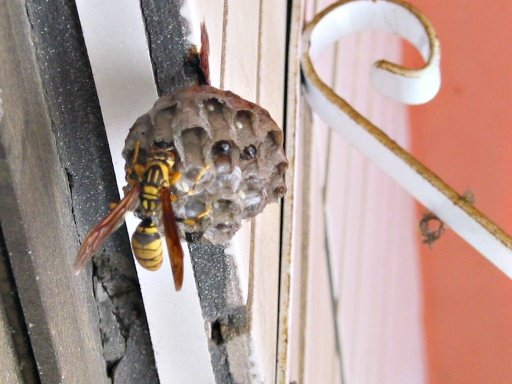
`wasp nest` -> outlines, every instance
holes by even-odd
[[[150,111],[139,118],[129,132],[123,152],[127,167],[131,167],[133,150],[136,142],[140,143],[139,163],[147,161],[147,155],[152,146],[169,146],[175,149],[177,160],[174,171],[181,173],[182,178],[171,188],[177,199],[172,203],[182,236],[194,241],[205,239],[213,243],[226,243],[240,227],[241,220],[253,217],[263,210],[266,204],[281,198],[286,192],[284,177],[288,164],[283,148],[283,132],[264,109],[230,92],[207,86],[194,86],[181,89],[171,95],[161,97]]]

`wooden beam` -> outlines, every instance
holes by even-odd
[[[5,115],[0,128],[0,217],[22,306],[41,380],[45,382],[69,382],[100,383],[110,380],[126,383],[151,382],[157,381],[153,355],[133,260],[125,255],[130,253],[127,235],[120,230],[106,245],[93,270],[75,277],[70,266],[76,253],[78,241],[108,210],[108,203],[118,199],[105,131],[74,1],[60,0],[54,3],[42,5],[36,1],[8,1],[0,5],[0,82],[3,93]]]
[[[0,3],[0,82],[2,89],[4,116],[0,124],[0,207],[0,217],[14,273],[39,370],[40,380],[45,383],[64,382],[103,383],[107,381],[101,351],[101,344],[96,332],[97,324],[93,302],[78,289],[71,271],[70,261],[77,244],[76,236],[68,229],[73,228],[68,186],[65,173],[58,159],[54,137],[44,98],[30,33],[31,29],[24,3],[11,1]]]

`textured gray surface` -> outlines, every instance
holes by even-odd
[[[208,333],[208,345],[215,377],[217,383],[250,383],[249,376],[250,369],[248,361],[248,329],[246,308],[243,304],[242,296],[239,291],[235,265],[232,256],[226,253],[224,247],[220,246],[191,243],[189,247],[203,315]],[[245,377],[234,377],[234,372],[245,373]]]
[[[183,0],[141,0],[141,5],[144,18],[154,73],[158,91],[160,95],[169,94],[178,88],[197,84],[198,78],[197,63],[189,53],[189,48],[186,38],[188,34],[188,23],[180,16],[180,10]]]
[[[22,382],[22,378],[21,371],[14,348],[11,336],[11,330],[5,315],[5,309],[1,300],[0,301],[0,382],[8,384],[9,383],[18,383]]]
[[[73,226],[66,174],[58,158],[55,141],[40,79],[31,39],[32,28],[27,18],[27,10],[22,2],[0,2],[0,80],[5,115],[0,124],[0,219],[15,280],[34,353],[41,382],[46,383],[103,383],[106,379],[99,338],[95,337],[97,326],[93,304],[76,282],[71,272],[69,253],[77,247],[76,235],[69,231]]]
[[[39,380],[35,360],[30,342],[27,328],[24,319],[18,292],[16,286],[3,234],[0,227],[0,324],[1,331],[0,340],[0,383],[21,382],[22,379],[25,384],[39,383]]]
[[[33,355],[27,356],[25,352],[29,349],[28,335],[22,318],[20,319],[21,309],[18,296],[13,281],[12,272],[9,264],[7,251],[2,233],[0,231],[0,383],[13,383],[18,382],[35,383],[37,376],[35,369],[35,362]]]

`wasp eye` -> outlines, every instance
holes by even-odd
[[[232,146],[230,142],[226,141],[222,141],[216,142],[212,148],[212,152],[217,155],[230,155],[232,150]]]
[[[153,144],[154,144],[155,147],[160,149],[164,149],[168,148],[172,146],[172,144],[162,139],[163,140],[155,140]]]
[[[256,155],[257,151],[254,145],[250,145],[246,147],[245,147],[243,151],[240,156],[241,159],[244,160],[249,160],[253,159]]]

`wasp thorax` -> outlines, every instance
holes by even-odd
[[[129,167],[133,168],[132,153],[138,141],[140,145],[141,158],[145,159],[147,167],[144,185],[151,186],[151,172],[152,151],[156,148],[166,151],[171,147],[177,156],[171,170],[182,177],[172,182],[171,189],[176,198],[172,203],[182,236],[199,240],[221,243],[228,241],[240,227],[242,219],[250,218],[262,211],[266,205],[282,197],[286,191],[284,176],[288,163],[283,150],[283,135],[281,130],[264,109],[232,93],[207,86],[194,86],[179,90],[171,95],[161,97],[147,114],[139,118],[127,137],[123,154]],[[147,205],[152,205],[150,186],[148,191]]]

